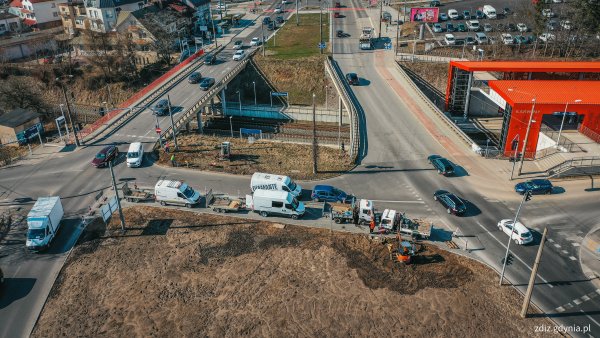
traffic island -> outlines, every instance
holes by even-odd
[[[482,264],[426,244],[419,248],[413,264],[405,265],[391,259],[387,246],[367,236],[289,225],[163,208],[137,207],[124,210],[128,231],[121,235],[119,219],[115,214],[108,225],[109,233],[77,245],[62,270],[31,337],[71,336],[75,327],[80,336],[299,336],[370,336],[383,328],[390,334],[415,337],[448,336],[477,337],[497,336],[499,332],[526,332],[531,336],[543,336],[534,329],[552,324],[540,317],[521,319],[518,315],[521,297],[513,288],[497,287],[497,274]]]
[[[193,134],[178,136],[178,149],[174,151],[174,143],[169,141],[169,153],[163,148],[158,151],[158,164],[165,166],[173,166],[205,171],[210,171],[240,175],[251,175],[255,172],[264,172],[290,176],[297,180],[322,179],[335,176],[351,170],[354,166],[351,162],[346,149],[343,154],[340,149],[323,146],[318,147],[318,173],[313,175],[312,158],[312,145],[297,143],[285,143],[277,141],[257,140],[251,143],[246,139],[208,136]],[[222,142],[230,142],[230,155],[226,157],[221,155]]]

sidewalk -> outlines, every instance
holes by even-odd
[[[37,146],[36,148],[32,148],[31,154],[26,154],[23,158],[12,163],[2,168],[8,168],[16,166],[27,165],[34,165],[43,161],[49,158],[60,158],[65,156],[77,150],[76,146],[72,144],[65,146],[62,142],[58,143],[53,142],[51,143],[46,143],[42,146]]]
[[[580,249],[580,263],[584,274],[589,277],[596,286],[600,288],[600,227],[598,227],[587,234],[582,243]]]

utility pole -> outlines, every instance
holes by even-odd
[[[565,107],[562,118],[558,136],[556,146],[557,149],[559,147],[559,143],[563,129],[565,118],[566,116],[569,103],[568,101],[565,106]],[[574,103],[578,103],[582,101],[583,100],[578,99],[574,101]]]
[[[263,58],[265,55],[265,43],[264,26],[264,22],[262,22],[261,25],[262,44],[262,52]]]
[[[299,26],[299,0],[296,0],[296,25]]]
[[[397,15],[397,27],[396,38],[396,42],[395,55],[397,55],[399,46],[399,42],[400,26],[400,21],[399,19],[400,13],[398,10]]]
[[[522,206],[525,201],[529,201],[531,198],[531,191],[527,190],[523,195],[522,201],[521,201],[516,213],[515,216],[514,220],[512,224],[512,230],[510,235],[509,236],[507,247],[503,263],[503,267],[501,272],[499,285],[502,286],[503,279],[509,252],[510,245],[512,241],[512,237],[515,232],[515,226],[518,220],[518,217]]]
[[[69,130],[67,120],[65,117],[64,111],[63,108],[63,104],[61,104],[59,105],[61,112],[62,116],[65,122],[65,127],[67,136],[67,140],[71,139],[70,138]]]
[[[383,1],[379,0],[380,5],[379,22],[379,26],[378,39],[381,39],[382,20],[383,5]]]
[[[112,160],[110,160],[109,163],[109,167],[111,175],[112,183],[116,198],[119,215],[121,223],[121,228],[122,232],[125,232],[125,221],[121,205],[115,178],[113,169]]]
[[[526,131],[525,138],[523,142],[523,147],[520,164],[519,166],[518,175],[522,175],[522,169],[526,155],[526,149],[528,141],[528,137],[530,132],[531,126],[533,119],[534,112],[536,101],[536,95],[532,100],[533,103],[532,108],[529,119]]]
[[[547,228],[544,228],[543,235],[539,247],[533,267],[525,297],[520,315],[522,318],[526,318],[530,301],[533,291],[535,281],[544,246],[546,238],[547,232]]]
[[[317,164],[317,146],[316,125],[316,111],[315,98],[316,96],[313,92],[313,140],[312,144],[313,166],[313,174],[317,174],[317,169],[318,171]]]
[[[62,90],[65,101],[66,102],[67,112],[71,126],[73,130],[75,141],[76,146],[80,146],[80,142],[78,136],[77,131],[74,124],[71,113],[71,110],[66,91],[65,86],[62,82],[61,83],[58,77],[57,79],[59,84]]]
[[[168,107],[170,118],[172,130],[173,139],[174,139],[175,150],[179,149],[178,148],[177,138],[172,113],[171,104],[169,95],[167,95],[168,103]]]
[[[321,48],[322,44],[323,44],[322,29],[322,6],[320,3],[320,43],[319,47],[320,51],[320,54],[323,54],[323,48]]]
[[[212,10],[209,5],[209,10],[210,18],[212,25],[214,41],[215,45],[215,49],[218,48],[217,40],[217,36],[215,27],[212,12]]]
[[[156,133],[158,134],[159,142],[161,148],[163,148],[163,144],[162,137],[160,132]],[[159,129],[160,127],[159,123],[158,114],[155,115],[156,119],[156,129]]]

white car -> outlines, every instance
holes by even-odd
[[[551,18],[555,16],[555,14],[551,9],[547,8],[543,9],[542,10],[542,14],[544,17]]]
[[[440,23],[434,23],[433,26],[433,32],[437,33],[441,33],[443,30],[443,29]]]
[[[526,32],[528,31],[528,27],[523,23],[518,23],[517,26],[518,31],[521,32]]]
[[[508,45],[513,44],[514,40],[511,34],[505,33],[501,35],[501,38],[504,44]]]
[[[574,27],[573,26],[571,22],[572,21],[567,20],[563,20],[560,22],[560,26],[565,30],[570,30]]]
[[[466,20],[466,25],[468,29],[468,30],[473,31],[479,31],[480,27],[480,24],[478,20],[468,20],[467,22]]]
[[[282,3],[284,5],[290,3],[290,1],[286,0],[282,0],[281,4]]]
[[[281,5],[279,5],[274,9],[274,13],[279,14],[277,13],[282,13],[282,9]]]
[[[544,42],[547,42],[555,40],[555,35],[550,33],[542,33],[539,37],[540,40]]]
[[[457,10],[453,9],[449,9],[448,12],[448,17],[453,20],[455,20],[459,19],[459,14]]]
[[[235,41],[233,45],[233,49],[242,49],[243,47],[243,42],[242,40],[239,40]]]
[[[245,56],[245,54],[244,50],[237,50],[233,56],[233,60],[236,61],[238,61],[242,60]]]
[[[447,46],[448,45],[454,45],[456,44],[456,40],[453,34],[445,34],[444,40]]]
[[[253,37],[255,38],[252,38],[250,45],[253,46],[259,46],[261,42],[259,38],[257,37]]]
[[[530,243],[533,241],[533,237],[531,233],[528,228],[521,223],[517,221],[513,231],[513,223],[514,223],[512,219],[505,219],[498,222],[498,228],[506,234],[510,236],[512,240],[514,240],[516,244],[522,245]]]

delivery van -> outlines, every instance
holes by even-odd
[[[47,249],[57,233],[64,213],[60,198],[60,197],[55,196],[53,197],[39,197],[27,217],[28,233],[27,231],[26,247],[31,250],[35,251],[39,251]]]
[[[488,19],[495,19],[497,18],[497,14],[495,8],[489,5],[484,5],[483,8],[483,12]]]
[[[127,166],[130,167],[138,167],[142,165],[143,159],[144,150],[141,142],[135,142],[130,144],[127,154]]]
[[[279,215],[291,217],[293,219],[297,219],[303,216],[305,212],[305,208],[304,204],[296,199],[290,192],[274,190],[270,190],[256,189],[252,195],[246,195],[246,204],[248,208],[264,217],[268,217],[270,215]]]
[[[257,189],[268,190],[277,190],[286,192],[290,192],[294,197],[299,198],[301,197],[302,187],[294,182],[287,176],[277,175],[257,172],[253,174],[251,181],[251,189],[254,193]]]
[[[183,205],[190,208],[197,204],[200,199],[200,193],[196,191],[187,184],[182,181],[172,180],[159,180],[155,186],[155,200],[164,206],[168,204],[177,205]]]

